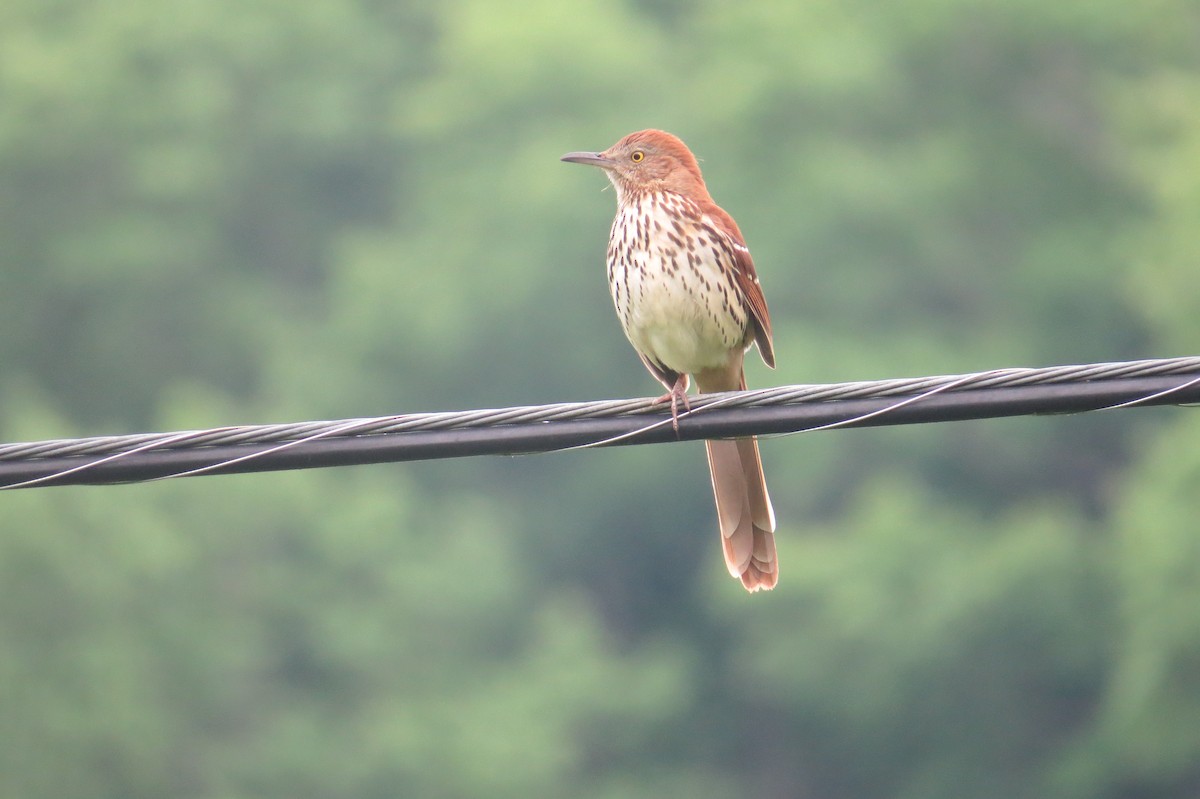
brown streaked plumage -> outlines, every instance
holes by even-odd
[[[694,376],[701,393],[745,389],[743,361],[745,351],[755,343],[766,365],[775,367],[768,310],[751,257],[737,224],[709,195],[694,155],[679,138],[657,129],[630,133],[604,152],[572,152],[561,160],[601,167],[616,189],[618,206],[607,251],[608,282],[622,327],[649,372],[668,389],[674,417],[680,401],[686,406],[689,375]],[[706,441],[726,565],[750,592],[773,588],[778,580],[774,516],[764,479],[756,438]]]

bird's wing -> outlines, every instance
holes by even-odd
[[[755,339],[764,362],[771,368],[775,368],[771,326],[767,305],[750,253],[736,224],[728,214],[714,204],[703,216],[703,223],[720,234],[727,243],[733,257],[735,281],[744,304],[753,318],[755,329]]]
[[[736,266],[735,277],[745,303],[752,315],[755,322],[755,339],[764,362],[771,368],[775,366],[770,319],[764,295],[748,249],[744,244],[733,242]]]

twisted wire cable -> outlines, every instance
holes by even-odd
[[[142,481],[203,474],[248,472],[492,454],[522,454],[588,447],[800,432],[843,427],[917,423],[1045,413],[1069,413],[1108,408],[1200,402],[1200,357],[1174,358],[1036,368],[1007,368],[967,374],[791,386],[694,396],[674,432],[666,406],[650,398],[610,400],[450,412],[418,413],[328,421],[235,426],[193,431],[93,437],[0,445],[0,488]]]

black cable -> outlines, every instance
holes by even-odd
[[[923,423],[1051,413],[1074,413],[1115,407],[1200,403],[1200,358],[1170,359],[1034,369],[1005,369],[966,375],[777,388],[694,397],[690,414],[681,414],[678,433],[672,429],[668,409],[647,399],[611,401],[277,425],[250,426],[165,434],[148,434],[0,445],[0,488],[133,482],[199,474],[226,474],[497,454],[515,455],[583,447],[660,443],[683,440],[787,433],[818,429]]]

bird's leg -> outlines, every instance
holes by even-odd
[[[678,375],[669,392],[655,400],[655,404],[665,402],[669,400],[671,404],[672,420],[672,426],[677,435],[679,431],[678,420],[678,406],[681,402],[687,412],[691,411],[687,393],[689,385],[689,376],[685,373]]]

